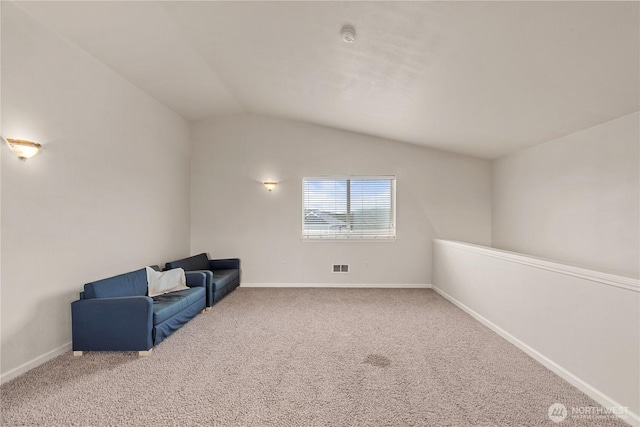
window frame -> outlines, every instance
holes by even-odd
[[[301,240],[308,242],[395,242],[397,238],[397,175],[327,175],[323,176],[319,176],[306,176],[302,178],[302,186],[301,191],[302,195],[301,212]],[[331,180],[338,181],[347,181],[347,209],[350,213],[350,201],[351,195],[349,183],[354,180],[391,180],[391,195],[390,200],[391,204],[392,228],[393,235],[372,235],[362,236],[355,234],[315,235],[311,235],[305,234],[305,211],[306,207],[305,190],[305,182],[314,180],[322,180],[327,181]],[[346,217],[350,220],[349,216]]]

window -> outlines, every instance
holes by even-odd
[[[395,176],[362,177],[350,176],[352,177],[329,177],[303,178],[303,208],[302,235],[303,239],[394,239],[396,235],[395,226]]]

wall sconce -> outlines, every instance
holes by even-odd
[[[11,149],[18,158],[23,161],[34,156],[38,154],[42,146],[40,144],[33,142],[24,140],[9,138],[3,138],[7,143]]]
[[[270,182],[268,181],[263,183],[266,189],[270,192],[275,189],[277,183],[275,182]]]

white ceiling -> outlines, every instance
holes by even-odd
[[[640,2],[230,2],[196,1],[91,2],[27,1],[16,3],[24,11],[68,39],[185,118],[195,120],[215,115],[248,112],[289,118],[491,159],[640,110]],[[356,27],[357,42],[347,45],[338,35],[344,23]]]

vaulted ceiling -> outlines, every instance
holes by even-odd
[[[246,112],[289,118],[491,159],[640,110],[640,11],[638,2],[233,2],[202,1],[27,1],[15,3],[25,12],[58,33],[188,120]],[[355,27],[357,41],[347,45],[338,34],[345,23]]]

